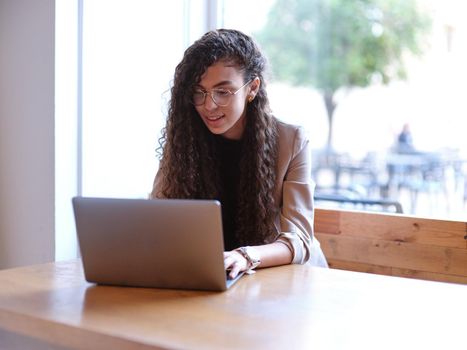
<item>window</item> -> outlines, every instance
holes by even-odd
[[[401,57],[407,74],[406,79],[391,79],[388,84],[383,84],[386,76],[375,73],[365,77],[348,75],[348,85],[335,90],[332,101],[337,104],[333,114],[332,148],[326,153],[329,126],[323,86],[317,79],[307,79],[300,65],[309,67],[309,74],[317,75],[327,70],[338,70],[340,64],[352,69],[357,60],[372,60],[376,57],[341,56],[337,53],[322,59],[323,48],[333,52],[346,52],[347,46],[358,47],[357,53],[363,52],[362,43],[375,43],[364,38],[349,43],[338,36],[338,28],[359,35],[355,24],[364,25],[358,18],[367,17],[372,25],[362,34],[377,37],[385,34],[384,21],[390,11],[384,8],[385,1],[364,2],[371,5],[360,12],[351,7],[362,3],[343,0],[337,12],[326,6],[336,3],[323,0],[297,1],[272,0],[259,3],[243,1],[223,0],[222,26],[240,29],[252,35],[258,40],[272,63],[273,73],[268,89],[274,114],[287,122],[303,125],[308,130],[313,151],[314,178],[318,185],[317,193],[352,199],[377,199],[400,202],[405,214],[466,220],[465,207],[467,203],[467,145],[464,134],[467,127],[467,105],[462,97],[467,76],[467,26],[461,15],[467,8],[462,2],[421,0],[417,1],[400,1],[397,22],[410,17],[420,19],[420,35],[414,39],[422,53],[418,56],[403,48]],[[411,130],[414,150],[411,154],[402,154],[395,150],[396,140],[404,125]],[[317,23],[323,26],[322,18],[327,15],[334,17],[329,20],[328,37],[322,37],[312,45]],[[355,208],[355,204],[341,203],[345,208]],[[320,201],[319,205],[336,205],[332,202]],[[396,60],[386,66],[394,70]],[[383,55],[377,59],[386,60],[390,55]],[[312,67],[306,66],[311,60],[316,64]],[[321,11],[319,20],[312,16]],[[414,42],[406,42],[406,48]],[[367,207],[361,204],[358,209]]]
[[[84,1],[83,23],[83,196],[139,197],[146,198],[150,190],[157,166],[156,149],[158,145],[157,141],[164,123],[164,114],[165,103],[169,98],[169,86],[176,63],[180,60],[184,47],[184,33],[185,23],[183,2],[125,1],[99,0],[101,1]]]
[[[209,12],[205,0],[190,0],[167,2],[148,0],[100,0],[96,1],[78,0],[56,1],[56,220],[56,259],[61,260],[76,256],[77,246],[70,198],[75,195],[108,197],[147,198],[158,166],[156,151],[161,130],[165,124],[166,106],[170,96],[169,90],[175,66],[180,60],[187,45],[205,31]]]

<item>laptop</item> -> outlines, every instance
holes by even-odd
[[[214,200],[133,199],[75,197],[72,200],[78,237],[85,277],[88,282],[106,285],[216,291],[225,291],[239,279],[241,275],[234,279],[229,279],[224,268],[223,253],[224,249],[222,227],[221,207],[219,202]]]

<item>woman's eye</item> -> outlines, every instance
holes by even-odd
[[[226,90],[215,90],[215,93],[220,96],[226,96],[230,94],[230,91]]]

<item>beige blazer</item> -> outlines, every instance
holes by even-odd
[[[311,178],[311,155],[309,142],[302,128],[281,122],[278,122],[279,141],[278,148],[278,160],[276,189],[274,195],[275,201],[280,210],[275,222],[278,234],[276,239],[281,241],[289,246],[293,253],[293,263],[300,264],[308,263],[317,266],[328,267],[318,241],[313,234],[313,222],[314,218],[313,195],[315,185]],[[162,181],[158,173],[154,181],[151,198],[156,198]]]
[[[281,209],[275,223],[279,234],[277,239],[286,240],[290,245],[294,254],[293,263],[302,264],[306,262],[316,266],[327,267],[327,263],[318,241],[313,234],[314,211],[313,198],[315,184],[311,178],[311,152],[308,138],[302,128],[281,122],[278,122],[279,141],[278,154],[278,170],[275,197],[275,201]]]

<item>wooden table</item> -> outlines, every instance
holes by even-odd
[[[424,281],[296,265],[265,269],[243,278],[227,292],[219,293],[208,292],[95,286],[84,281],[80,260],[75,260],[0,271],[0,349],[231,349],[462,349],[467,349],[467,286],[463,285]]]

